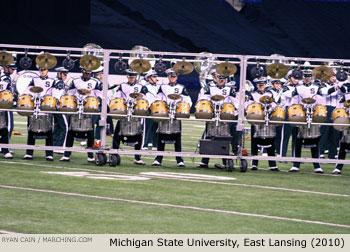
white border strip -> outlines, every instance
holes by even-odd
[[[302,219],[273,216],[258,214],[254,214],[234,211],[226,210],[214,209],[197,207],[193,206],[179,205],[172,204],[151,202],[126,199],[100,196],[83,194],[78,193],[64,192],[49,190],[38,189],[4,185],[0,185],[0,188],[21,190],[56,194],[63,195],[74,196],[88,198],[108,200],[113,201],[117,201],[129,203],[148,205],[155,206],[167,207],[183,209],[188,209],[200,211],[220,213],[235,215],[247,216],[252,217],[256,217],[270,219],[280,220],[297,222],[330,226],[348,228],[350,228],[350,225],[331,223],[318,221],[306,220]]]

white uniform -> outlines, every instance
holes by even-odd
[[[69,95],[73,95],[80,98],[81,97],[83,97],[76,91],[79,89],[87,89],[91,90],[91,92],[88,96],[101,97],[102,86],[102,82],[97,79],[93,77],[90,78],[86,80],[81,77],[79,77],[74,79],[73,79],[70,85],[67,90],[67,94]]]
[[[248,99],[248,100],[245,104],[246,109],[250,104],[255,103],[260,103],[260,98],[264,96],[268,96],[273,98],[273,93],[267,90],[266,90],[263,92],[257,90],[252,92],[247,92],[246,95]],[[269,105],[271,105],[271,108],[275,108],[276,104],[277,103],[273,102]]]
[[[313,83],[311,84],[306,84],[300,85],[296,87],[292,94],[291,103],[292,104],[302,104],[302,99],[305,98],[312,98],[316,100],[316,104],[323,104],[323,98],[321,95],[321,91],[320,86]]]
[[[272,96],[276,104],[280,104],[281,102],[281,97],[283,94],[283,92],[282,88],[278,90],[277,90],[274,88],[269,88],[268,91],[270,91],[272,94]]]
[[[6,90],[11,91],[11,81],[9,77],[9,76],[4,75],[0,77],[0,92],[4,91]],[[0,111],[0,129],[7,128],[8,128],[8,116],[6,111]]]
[[[148,82],[147,83],[146,85],[145,85],[148,91],[148,93],[146,93],[146,97],[150,104],[154,102],[157,96],[160,86],[161,85],[156,84],[152,84]]]
[[[188,94],[186,89],[184,85],[176,83],[177,84],[172,84],[168,83],[170,84],[161,85],[158,92],[156,99],[157,100],[165,101],[167,102],[169,98],[168,97],[169,94],[176,94],[181,95],[181,101],[186,102],[188,103],[191,108],[192,104],[192,101],[189,95]]]
[[[293,93],[295,91],[296,87],[300,86],[299,84],[295,85],[290,83],[288,83],[282,88],[281,103],[283,105],[288,107],[294,104],[292,101]]]
[[[321,94],[322,94],[324,98],[324,102],[323,105],[327,106],[338,107],[339,103],[340,100],[343,94],[343,93],[340,88],[336,89],[335,90],[334,85],[342,85],[338,82],[333,84],[327,83],[323,83],[321,87]]]
[[[11,90],[11,81],[9,77],[10,76],[4,75],[0,77],[0,92],[6,90],[12,91]]]
[[[30,88],[34,86],[43,88],[43,90],[40,94],[39,92],[39,97],[42,97],[46,95],[52,95],[52,93],[54,86],[55,81],[53,78],[49,78],[48,76],[44,77],[36,77],[32,79],[32,80],[26,89],[23,94],[28,94],[34,96],[34,92],[33,94],[30,90]]]
[[[198,100],[210,100],[211,96],[217,95],[221,95],[225,97],[225,99],[219,103],[222,103],[220,104],[226,103],[230,103],[234,105],[236,109],[237,107],[238,109],[239,102],[238,104],[238,99],[236,98],[236,94],[233,88],[231,87],[225,86],[221,87],[215,86],[207,86],[203,88],[202,88],[198,96]]]

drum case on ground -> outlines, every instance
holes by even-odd
[[[225,140],[207,139],[202,139],[201,141],[200,139],[200,144],[199,153],[202,154],[221,155],[229,155],[230,150],[229,141]]]

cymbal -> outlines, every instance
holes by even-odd
[[[0,52],[0,65],[2,66],[6,66],[11,65],[11,64],[14,60],[13,56],[9,53],[5,52]]]
[[[272,97],[268,96],[264,96],[259,99],[259,100],[261,103],[268,104],[272,103],[274,101]]]
[[[43,89],[42,87],[38,87],[34,86],[29,89],[29,90],[34,93],[40,93],[44,90]]]
[[[312,76],[318,80],[325,81],[329,79],[329,78],[333,76],[333,72],[332,69],[326,66],[319,66],[321,67],[317,67],[312,70]]]
[[[211,97],[211,100],[216,101],[221,101],[225,99],[225,97],[221,95],[215,95]]]
[[[151,65],[149,61],[142,59],[136,59],[131,62],[130,66],[133,71],[140,73],[147,72],[151,69]]]
[[[277,79],[284,78],[288,72],[288,67],[283,64],[279,63],[274,63],[272,64],[267,66],[266,70],[268,75],[273,78]]]
[[[220,64],[216,66],[216,71],[219,75],[224,76],[229,76],[236,73],[237,69],[237,67],[232,63],[224,62],[226,63],[220,63]]]
[[[312,104],[316,102],[316,100],[312,98],[303,98],[302,101],[303,103],[308,104]]]
[[[89,95],[91,92],[91,90],[87,89],[78,89],[77,92],[81,95]]]
[[[134,99],[138,99],[143,97],[141,93],[130,93],[129,96]]]
[[[42,53],[37,56],[35,60],[36,64],[41,68],[50,69],[54,68],[57,64],[57,60],[55,56],[51,55],[52,54],[45,52],[47,53]]]
[[[95,70],[100,67],[100,63],[101,65],[99,58],[93,55],[89,54],[88,54],[81,57],[79,62],[81,67],[86,70],[88,71],[92,71]]]
[[[178,63],[174,64],[173,69],[177,74],[184,75],[191,73],[194,69],[194,65],[193,67],[192,63],[184,61],[180,61],[182,62],[176,62]]]
[[[169,94],[168,97],[170,99],[176,100],[181,98],[181,95],[177,94]]]

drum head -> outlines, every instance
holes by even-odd
[[[22,73],[16,78],[15,85],[17,91],[21,96],[26,89],[34,77],[39,77],[39,75],[37,73],[29,71],[26,71]]]
[[[335,124],[349,124],[349,126],[334,125],[334,128],[339,131],[342,131],[349,128],[350,124],[350,119],[348,118],[342,117],[338,117],[340,118],[336,118],[334,121]]]

